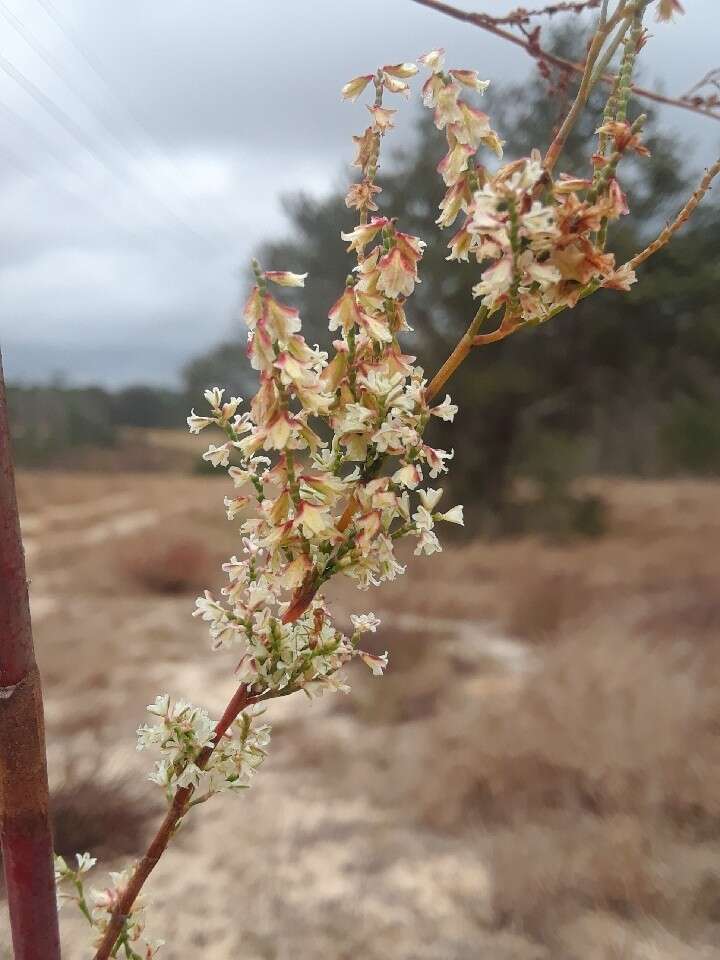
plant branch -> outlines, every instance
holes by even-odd
[[[585,69],[585,63],[578,63],[556,55],[540,47],[535,40],[519,36],[498,25],[497,19],[486,14],[464,11],[440,0],[410,0],[413,2],[484,30],[525,50],[533,59],[546,62],[568,73],[572,72],[582,75]],[[715,109],[679,98],[667,96],[634,84],[631,89],[635,96],[702,115],[720,122],[720,114]],[[606,74],[599,78],[603,83],[612,86],[615,77]]]
[[[588,51],[580,84],[574,101],[546,154],[544,164],[546,170],[552,171],[572,130],[585,107],[593,86],[594,69],[609,33],[622,21],[628,21],[636,9],[621,1],[612,17],[599,24],[594,34]]]
[[[720,172],[720,158],[706,170],[706,171],[697,188],[672,222],[665,227],[655,240],[628,262],[627,266],[633,269],[641,264],[667,244],[674,235],[690,217],[711,187],[712,181]]]
[[[122,933],[124,923],[143,886],[170,842],[181,820],[189,808],[194,790],[191,785],[178,790],[167,812],[145,854],[138,863],[117,905],[95,954],[94,960],[108,960]],[[215,729],[212,745],[204,748],[194,762],[201,769],[205,768],[217,745],[240,713],[248,706],[262,698],[250,693],[246,685],[241,685],[230,700]]]
[[[0,356],[0,834],[15,960],[60,960],[60,951],[53,863],[53,848],[49,817],[49,804],[41,684],[34,654],[26,574],[15,489],[6,398]]]

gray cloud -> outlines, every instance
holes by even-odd
[[[259,241],[284,229],[279,196],[300,188],[320,195],[331,188],[351,154],[349,137],[364,125],[363,106],[340,104],[338,91],[343,81],[380,63],[413,57],[431,46],[444,45],[455,63],[475,66],[498,83],[525,76],[532,67],[523,53],[474,29],[402,0],[212,0],[161,0],[116,4],[106,0],[75,0],[56,7],[108,84],[91,68],[36,0],[8,0],[24,27],[32,31],[70,85],[63,82],[21,36],[3,23],[0,54],[55,106],[54,118],[6,73],[0,73],[0,204],[4,222],[0,261],[0,332],[9,377],[35,379],[62,372],[72,379],[117,383],[150,378],[171,381],[181,361],[233,330],[243,265]],[[673,27],[654,25],[644,73],[647,82],[661,81],[669,90],[683,89],[714,61],[720,15],[716,0],[687,2],[688,15]],[[664,120],[694,146],[694,160],[703,162],[718,148],[718,131],[712,122],[664,110]],[[493,9],[508,10],[514,3],[493,0]]]

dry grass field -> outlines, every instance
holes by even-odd
[[[272,705],[273,741],[269,760],[247,795],[221,798],[193,813],[149,885],[152,932],[167,939],[166,960],[194,957],[227,960],[702,960],[720,955],[720,483],[597,481],[589,486],[609,502],[609,532],[602,539],[551,545],[532,538],[449,546],[443,559],[411,558],[407,577],[368,596],[340,583],[333,598],[340,619],[369,607],[384,619],[375,645],[391,652],[391,667],[383,680],[353,670],[353,693],[310,704],[299,696]],[[209,653],[202,625],[190,617],[195,592],[220,580],[219,561],[235,550],[234,527],[222,515],[223,480],[161,473],[22,473],[19,482],[38,654],[46,688],[47,730],[57,846],[62,853],[90,849],[112,870],[141,850],[161,807],[155,788],[143,778],[151,759],[134,750],[134,732],[150,699],[159,691],[188,696],[218,714],[233,688],[231,655]],[[63,908],[66,958],[89,958],[81,921]]]

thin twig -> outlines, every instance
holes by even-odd
[[[697,188],[673,221],[665,227],[656,239],[643,250],[631,259],[626,266],[633,269],[641,264],[667,244],[674,235],[690,217],[710,188],[713,180],[720,172],[720,158],[707,169]]]
[[[550,146],[544,160],[545,170],[552,171],[560,155],[570,133],[574,127],[587,102],[592,89],[593,69],[601,53],[606,40],[611,31],[623,20],[628,20],[635,8],[622,2],[611,17],[598,26],[593,36],[587,55],[580,85],[574,101]]]
[[[178,790],[146,853],[138,863],[115,909],[93,960],[108,960],[122,932],[123,925],[147,879],[167,847],[179,824],[189,807],[194,787],[188,786]],[[212,745],[204,748],[194,762],[199,769],[204,769],[218,744],[239,714],[248,706],[258,701],[259,697],[252,695],[245,685],[241,685],[230,700],[215,729]]]
[[[535,42],[519,36],[497,25],[493,18],[485,14],[464,11],[440,0],[411,0],[416,3],[461,21],[472,24],[521,48],[535,60],[544,61],[562,70],[583,75],[585,63],[578,63],[556,55],[542,48]],[[711,108],[685,101],[681,98],[670,97],[634,84],[631,89],[635,96],[651,100],[658,103],[675,107],[705,116],[720,122],[720,113]],[[614,77],[606,74],[599,79],[605,84],[610,85],[614,84]]]

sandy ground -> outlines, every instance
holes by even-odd
[[[272,705],[274,740],[270,757],[252,790],[237,798],[221,798],[191,818],[153,878],[149,890],[152,932],[169,940],[163,954],[170,960],[190,955],[223,960],[298,957],[349,957],[361,953],[396,957],[461,958],[477,955],[481,926],[489,920],[489,876],[478,852],[461,840],[423,833],[376,809],[366,795],[333,788],[297,750],[298,741],[317,740],[314,748],[351,754],[362,732],[351,718],[337,714],[332,697],[312,704],[300,696]],[[206,652],[202,627],[191,618],[192,598],[131,595],[114,567],[119,541],[164,536],[208,498],[208,479],[172,480],[172,496],[167,496],[168,478],[110,477],[110,492],[100,493],[96,477],[39,476],[23,482],[23,530],[31,583],[31,604],[39,658],[45,681],[47,731],[51,785],[62,784],[70,762],[75,776],[86,765],[107,781],[143,779],[150,759],[135,752],[133,730],[143,718],[143,706],[160,690],[186,696],[218,715],[235,687],[228,659]],[[408,612],[389,616],[400,629],[433,631],[447,643],[473,648],[485,671],[490,661],[499,674],[529,668],[524,648],[467,619],[418,617]],[[66,906],[61,915],[67,957],[89,956],[83,925]],[[493,956],[534,957],[538,951],[514,936],[483,934],[493,941]],[[352,780],[359,784],[368,772],[357,769]],[[149,783],[141,791],[151,799],[155,792]],[[388,735],[386,731],[372,731],[375,739]],[[117,870],[121,861],[103,865]]]
[[[556,960],[545,947],[499,923],[492,906],[493,879],[485,853],[489,837],[473,821],[450,832],[424,826],[378,798],[393,792],[394,771],[382,757],[423,733],[410,717],[404,724],[368,722],[335,697],[311,704],[298,696],[272,705],[273,741],[269,758],[251,790],[239,797],[222,797],[194,812],[148,884],[151,932],[169,941],[162,955],[170,960],[193,956],[216,960],[339,960],[363,956],[367,960]],[[207,478],[125,475],[28,474],[20,477],[22,522],[31,580],[31,601],[39,660],[44,678],[50,777],[55,790],[88,776],[111,791],[127,789],[149,816],[143,831],[149,836],[160,809],[154,785],[143,781],[151,759],[134,750],[134,730],[143,719],[144,707],[159,691],[190,698],[218,715],[234,688],[231,659],[208,651],[202,626],[190,617],[194,597],[150,594],[128,576],[128,558],[180,533],[208,539],[219,558],[233,551],[233,532],[222,516],[223,485]],[[382,638],[392,648],[392,634],[417,635],[436,646],[436,660],[462,663],[453,683],[454,698],[504,698],[531,682],[539,655],[500,626],[491,581],[476,572],[495,555],[505,564],[513,547],[477,556],[469,577],[478,589],[449,595],[434,613],[432,576],[424,572],[371,601],[389,631]],[[564,957],[591,960],[614,957],[640,960],[720,958],[720,950],[683,943],[654,922],[627,924],[621,919],[589,913],[568,930]],[[636,510],[659,511],[658,532],[684,496],[687,523],[701,528],[720,493],[703,485],[677,493],[658,486],[654,499],[630,486],[619,507],[629,531]],[[90,958],[83,923],[66,906],[61,914],[65,957]],[[342,588],[336,598],[338,617],[363,608],[366,599]],[[361,698],[375,680],[359,674],[353,678]],[[593,574],[601,579],[608,568],[600,546]],[[450,551],[457,569],[465,569],[462,551]],[[128,858],[115,858],[101,867],[118,870]],[[425,773],[429,782],[436,776],[431,764]],[[8,936],[0,920],[0,944]]]

